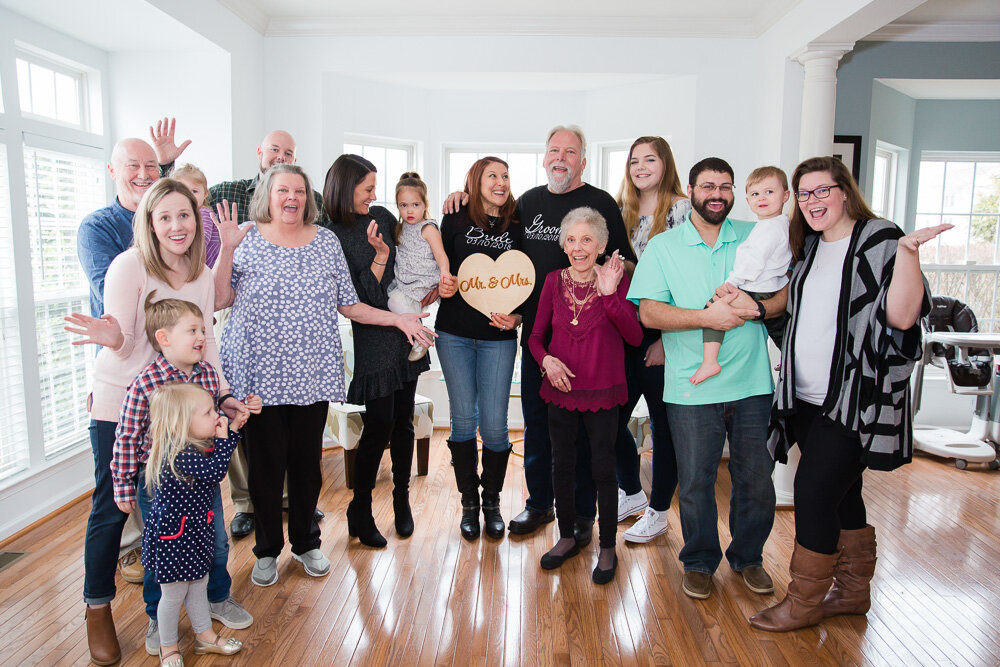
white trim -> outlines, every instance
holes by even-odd
[[[40,466],[30,468],[4,481],[6,485],[0,491],[0,535],[0,540],[5,539],[25,527],[42,518],[94,488],[93,454],[88,446]]]
[[[270,18],[252,2],[236,0],[219,0],[217,2],[261,35],[267,35]]]
[[[899,23],[891,23],[865,37],[863,41],[931,42],[989,42],[1000,41],[1000,23],[979,21],[961,22],[938,22],[931,24]]]
[[[993,162],[1000,161],[1000,152],[982,151],[984,152],[964,151],[921,151],[920,156],[920,161],[935,161],[944,162],[948,161],[955,162],[961,161],[974,162]]]

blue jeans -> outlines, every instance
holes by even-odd
[[[213,498],[212,510],[214,514],[213,523],[215,534],[215,558],[208,575],[208,600],[213,603],[226,601],[229,597],[232,581],[227,568],[229,549],[228,536],[226,532],[220,487],[216,485]],[[156,620],[157,608],[161,595],[161,590],[151,571],[147,569],[144,574],[143,585],[143,598],[146,604],[146,613],[152,620]],[[145,473],[144,467],[141,467],[137,492],[138,506],[145,523],[151,509],[152,499],[144,485]]]
[[[647,330],[641,345],[637,347],[625,346],[625,366],[628,389],[628,403],[620,409],[618,431],[616,443],[616,469],[619,487],[631,496],[642,490],[640,479],[639,460],[635,440],[627,428],[632,412],[641,395],[645,397],[649,415],[653,443],[650,506],[660,512],[668,510],[677,485],[677,465],[674,447],[667,421],[666,407],[663,400],[664,382],[664,366],[645,366],[645,354],[649,347],[660,339],[660,332]]]
[[[105,604],[114,599],[116,593],[115,578],[122,530],[128,516],[119,510],[114,500],[110,467],[117,423],[91,420],[89,431],[95,466],[95,487],[92,497],[92,508],[88,519],[84,549],[85,578],[84,583],[84,601],[89,604]]]
[[[548,405],[540,398],[540,389],[543,380],[540,367],[526,346],[525,346],[522,350],[521,401],[524,423],[524,458],[525,480],[529,496],[526,500],[526,508],[540,512],[546,512],[553,507],[554,497],[552,483],[552,450],[549,435]],[[577,518],[592,519],[597,515],[597,495],[591,472],[591,452],[585,429],[581,429],[577,439],[576,483],[575,504]]]
[[[774,465],[766,446],[766,440],[772,395],[758,395],[731,402],[692,406],[667,403],[666,407],[677,458],[680,491],[679,502],[684,545],[679,554],[685,570],[712,574],[718,566],[722,557],[717,528],[717,513],[715,487],[718,467],[727,435],[729,439],[730,457],[728,467],[732,481],[729,521],[732,540],[725,554],[734,572],[762,563],[762,550],[774,523],[775,495],[771,475]]]
[[[438,331],[438,337],[435,343],[447,388],[450,410],[451,440],[461,442],[476,439],[477,426],[485,447],[496,452],[506,452],[510,447],[508,429],[508,407],[517,343],[516,339],[491,341],[469,338]]]

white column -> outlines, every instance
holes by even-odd
[[[805,76],[803,84],[799,156],[800,160],[812,157],[832,155],[836,106],[836,72],[840,58],[853,49],[854,43],[841,43],[837,44],[811,44],[792,57],[804,66]]]

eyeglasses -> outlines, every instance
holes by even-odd
[[[800,202],[806,202],[812,194],[818,199],[824,199],[829,197],[833,188],[842,187],[837,184],[819,187],[812,190],[800,190],[795,193],[796,199]]]
[[[703,183],[695,186],[695,187],[708,194],[712,193],[718,190],[725,194],[732,194],[734,190],[734,184],[726,184],[718,185],[714,183]]]

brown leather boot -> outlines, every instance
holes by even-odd
[[[120,647],[116,633],[110,605],[97,608],[86,607],[85,616],[87,628],[88,645],[92,662],[101,665],[110,665],[119,662],[121,655]]]
[[[790,580],[786,597],[778,604],[756,614],[749,619],[749,623],[755,628],[773,632],[783,632],[814,625],[823,619],[822,599],[830,588],[834,569],[839,554],[822,554],[810,551],[796,542],[790,564]]]
[[[839,558],[836,564],[833,575],[833,586],[822,602],[823,617],[847,614],[866,614],[870,608],[870,582],[874,574],[876,562],[876,548],[875,529],[868,525],[861,529],[841,531],[838,543]]]

